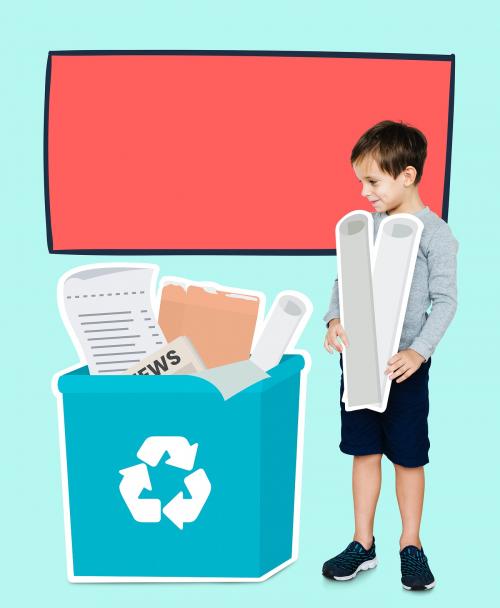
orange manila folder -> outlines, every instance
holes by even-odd
[[[208,369],[238,361],[249,359],[259,310],[260,300],[256,295],[219,290],[213,287],[203,287],[192,285],[185,286],[173,283],[166,283],[162,290],[158,322],[168,343],[181,335],[189,338]]]

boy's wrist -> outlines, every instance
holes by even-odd
[[[406,350],[410,351],[418,356],[419,362],[420,360],[422,364],[423,363],[427,362],[428,358],[429,357],[425,357],[424,354],[423,354],[411,347],[407,347],[409,348]]]
[[[424,360],[426,363],[432,354],[432,350],[421,338],[417,337],[408,348],[414,351],[424,358]]]
[[[426,360],[426,359],[422,354],[415,350],[411,348],[407,349],[410,350],[416,354],[422,361],[423,362],[427,361]]]

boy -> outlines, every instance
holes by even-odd
[[[350,580],[360,571],[375,567],[377,563],[373,530],[375,511],[381,484],[381,458],[384,453],[394,464],[396,477],[396,491],[402,522],[400,545],[401,571],[403,588],[412,590],[433,588],[435,582],[420,541],[419,535],[424,493],[424,465],[428,463],[428,375],[432,354],[454,316],[456,309],[456,258],[458,244],[446,222],[430,210],[419,197],[418,188],[427,152],[427,139],[419,130],[408,125],[387,120],[377,124],[364,133],[352,150],[351,162],[356,176],[362,185],[362,194],[374,207],[374,237],[383,218],[396,213],[413,213],[424,223],[398,353],[388,360],[385,372],[392,380],[387,409],[382,413],[364,409],[347,412],[341,401],[341,451],[353,456],[353,492],[355,527],[353,540],[346,549],[323,564],[323,575],[334,580]],[[328,328],[324,343],[326,350],[332,354],[334,349],[341,353],[343,348],[338,339],[348,348],[348,337],[340,323],[338,284],[335,280],[329,310],[323,318]],[[341,398],[344,390],[342,373],[340,392]],[[432,303],[430,315],[426,312]]]

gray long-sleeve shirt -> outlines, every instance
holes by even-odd
[[[413,214],[425,223],[422,233],[399,346],[399,351],[410,348],[422,355],[427,362],[455,315],[457,304],[456,259],[459,245],[446,222],[427,207]],[[323,318],[326,323],[335,318],[340,318],[338,279],[335,279],[329,309]],[[380,223],[388,214],[373,212],[375,239]],[[431,312],[427,312],[432,303]]]

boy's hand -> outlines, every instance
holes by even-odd
[[[336,338],[340,337],[344,345],[348,347],[348,343],[346,334],[344,329],[340,323],[340,319],[332,319],[329,323],[328,329],[326,334],[324,343],[324,347],[329,353],[333,353],[334,349],[341,353],[343,348],[338,342]]]
[[[385,370],[385,374],[390,374],[389,377],[392,380],[398,377],[397,383],[402,382],[416,372],[425,360],[425,358],[415,351],[411,349],[407,349],[399,352],[389,359],[387,369]]]

